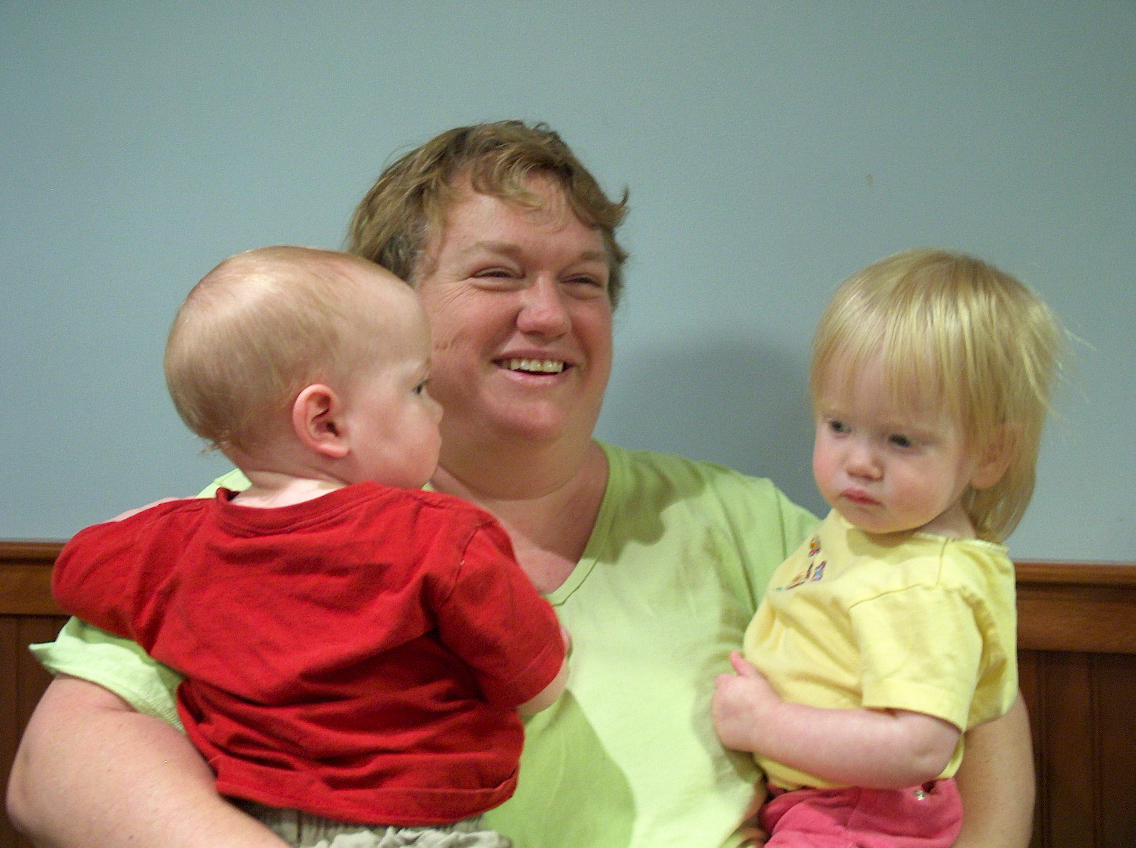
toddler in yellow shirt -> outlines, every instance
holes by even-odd
[[[745,636],[744,654],[731,657],[736,673],[718,676],[713,700],[715,728],[725,747],[753,753],[767,776],[770,797],[760,816],[771,846],[950,846],[960,828],[962,807],[952,778],[963,755],[962,733],[1009,710],[1017,694],[1015,574],[1002,542],[1018,523],[1032,495],[1040,439],[1064,337],[1056,320],[1040,299],[1014,278],[973,257],[920,248],[883,259],[847,279],[823,314],[814,344],[810,382],[816,425],[813,464],[816,483],[832,510],[798,551],[779,567]]]

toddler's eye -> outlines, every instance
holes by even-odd
[[[849,432],[850,428],[846,423],[838,419],[829,419],[828,426],[833,433],[842,434]]]
[[[890,444],[900,448],[910,448],[913,444],[912,440],[907,436],[900,434],[894,434],[889,437]]]

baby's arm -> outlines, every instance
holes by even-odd
[[[562,693],[567,683],[568,671],[568,662],[567,657],[571,644],[570,635],[564,627],[560,625],[560,634],[564,645],[565,657],[555,678],[536,696],[519,706],[518,710],[521,715],[526,717],[537,713],[552,705]]]
[[[163,504],[179,500],[179,498],[169,497],[165,497],[147,504],[141,507],[130,509],[117,515],[109,520],[114,522],[121,521],[154,507]]]
[[[730,656],[737,675],[724,674],[717,677],[713,699],[713,720],[719,736],[726,747],[755,753],[834,783],[879,788],[903,788],[935,779],[949,763],[959,737],[958,727],[926,714],[900,710],[826,709],[783,701],[763,675],[736,652]]]
[[[435,580],[426,584],[436,592],[429,602],[441,641],[469,667],[478,683],[481,695],[491,705],[518,711],[525,717],[549,707],[561,694],[567,682],[568,635],[548,601],[541,596],[513,556],[507,532],[496,522],[482,523],[464,544],[455,581]]]

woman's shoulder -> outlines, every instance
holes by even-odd
[[[717,463],[691,459],[674,454],[645,450],[637,450],[602,444],[608,460],[612,479],[625,478],[627,483],[634,488],[662,488],[689,494],[708,493],[720,495],[743,494],[776,500],[785,497],[770,479],[745,474]]]
[[[815,516],[792,502],[768,479],[750,476],[718,464],[653,451],[633,450],[603,445],[609,464],[608,489],[593,539],[604,541],[611,551],[624,552],[624,541],[633,538],[653,546],[670,545],[679,557],[709,556],[724,573],[749,575],[742,581],[749,589],[736,591],[755,603],[774,568],[803,541],[816,522]]]
[[[796,527],[812,527],[816,522],[815,516],[793,503],[770,479],[748,475],[719,464],[648,450],[635,450],[602,444],[609,463],[609,489],[618,493],[622,501],[659,506],[669,502],[684,501],[699,509],[717,511],[737,517],[747,516],[793,525],[792,535],[805,532]]]
[[[240,469],[234,468],[216,479],[199,493],[198,498],[214,497],[218,489],[222,488],[239,493],[250,487],[250,481]]]

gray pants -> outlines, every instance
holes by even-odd
[[[512,848],[512,841],[495,831],[482,829],[479,816],[453,824],[424,827],[409,827],[349,824],[304,813],[298,810],[275,808],[236,798],[234,803],[262,823],[295,848],[411,848]]]

